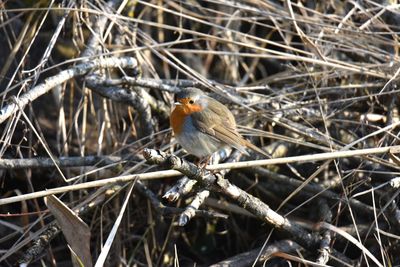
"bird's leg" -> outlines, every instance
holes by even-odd
[[[208,164],[210,160],[212,155],[211,155],[209,156],[207,156],[204,160],[203,158],[204,163],[203,161],[204,166],[203,164],[202,168],[205,169]]]
[[[205,169],[209,162],[211,157],[211,155],[200,159],[199,159],[195,162],[196,166],[200,168],[203,171],[205,171]]]

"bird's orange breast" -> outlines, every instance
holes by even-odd
[[[184,105],[180,105],[176,106],[170,116],[170,124],[172,128],[175,135],[179,135],[182,132],[184,123],[186,117],[195,112],[198,112],[202,110],[202,106],[195,104],[182,104]]]

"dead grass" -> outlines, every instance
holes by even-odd
[[[398,188],[393,179],[399,176],[399,161],[396,151],[387,152],[384,147],[399,145],[399,58],[400,6],[393,1],[191,1],[161,1],[108,1],[65,1],[64,5],[47,1],[0,1],[0,58],[1,118],[6,107],[15,106],[1,124],[0,159],[52,158],[60,168],[46,166],[2,167],[0,174],[0,266],[9,266],[25,260],[29,249],[37,245],[40,234],[51,232],[51,242],[29,259],[31,266],[71,266],[71,252],[48,210],[41,195],[31,199],[23,198],[47,189],[58,190],[57,198],[76,211],[89,227],[91,233],[90,246],[93,263],[105,256],[105,266],[206,266],[224,261],[234,266],[260,265],[266,261],[266,266],[282,266],[289,262],[302,265],[400,266],[399,249],[400,219]],[[132,192],[125,180],[110,184],[100,181],[112,177],[141,177],[161,169],[145,162],[142,153],[144,148],[158,149],[184,157],[185,153],[175,144],[170,130],[168,117],[173,101],[173,91],[191,85],[203,89],[227,105],[234,114],[243,134],[255,144],[263,147],[275,158],[305,156],[312,159],[305,162],[292,160],[258,169],[233,169],[225,175],[231,182],[264,202],[277,212],[320,239],[320,246],[312,249],[292,243],[293,237],[260,220],[217,192],[212,192],[193,219],[185,226],[178,226],[178,216],[195,198],[193,193],[171,203],[161,197],[178,181],[173,175],[135,182]],[[83,72],[50,86],[48,80],[86,63],[111,57],[136,59],[138,65],[110,66]],[[61,158],[99,156],[99,162],[62,166]],[[20,100],[42,83],[50,88],[18,107]],[[312,155],[321,153],[336,155],[313,161]],[[384,151],[359,157],[356,151]],[[5,204],[1,200],[20,196],[17,202]],[[85,183],[97,182],[104,187],[85,187]],[[337,157],[341,153],[352,154],[343,158]],[[256,257],[263,246],[267,249]],[[254,155],[241,161],[256,159]],[[104,245],[108,237],[110,247]]]

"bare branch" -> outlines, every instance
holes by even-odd
[[[41,96],[57,86],[61,84],[74,77],[86,75],[91,71],[101,68],[137,68],[137,62],[135,58],[129,57],[121,58],[115,58],[97,59],[80,64],[68,69],[61,72],[51,77],[45,79],[44,82],[36,86],[21,96],[15,99],[16,103],[13,102],[8,104],[0,110],[0,123],[2,123],[13,114],[18,111],[18,106],[24,108],[28,103],[32,102]]]
[[[313,249],[317,246],[319,238],[309,233],[300,226],[295,223],[290,221],[274,211],[259,199],[251,195],[232,184],[227,180],[223,178],[220,174],[214,174],[201,170],[195,165],[173,155],[168,155],[162,152],[153,150],[145,150],[145,157],[150,163],[162,165],[178,171],[192,179],[194,179],[209,190],[219,192],[230,198],[242,207],[263,221],[268,223],[279,230],[289,233],[298,243],[303,245],[308,248]]]
[[[84,157],[65,157],[55,158],[54,161],[50,158],[41,158],[19,159],[0,159],[0,169],[13,169],[36,168],[50,168],[55,167],[55,163],[60,167],[72,167],[91,166],[95,165],[100,166],[105,166],[110,164],[121,163],[121,158],[116,156],[88,156]]]

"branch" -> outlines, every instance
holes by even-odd
[[[150,190],[139,180],[138,180],[135,185],[134,189],[144,196],[149,199],[153,207],[159,214],[164,216],[179,215],[186,211],[184,210],[186,209],[165,206],[163,203],[159,201],[158,197]],[[195,209],[197,210],[194,210],[195,215],[198,216],[209,218],[219,218],[226,219],[229,217],[226,215],[218,212],[201,210]]]
[[[202,190],[201,192],[197,192],[195,196],[191,202],[184,210],[181,214],[180,214],[178,222],[179,226],[185,226],[196,214],[196,212],[199,208],[209,196],[210,192],[207,190]]]
[[[23,195],[0,199],[0,206],[3,205],[45,196],[53,194],[57,194],[69,191],[99,187],[108,184],[122,183],[129,182],[135,179],[158,179],[170,177],[180,176],[182,173],[191,175],[190,179],[200,180],[204,183],[213,184],[216,182],[216,177],[212,176],[202,177],[203,170],[199,169],[194,165],[182,160],[175,156],[170,160],[181,161],[179,171],[173,170],[160,171],[154,172],[121,176],[95,181],[49,189],[44,191],[40,191]],[[300,156],[273,159],[249,161],[233,163],[227,163],[208,166],[205,168],[208,170],[214,170],[233,169],[246,168],[256,166],[264,166],[274,164],[280,164],[299,161],[300,162],[305,162],[347,157],[374,154],[380,154],[389,152],[396,153],[400,146],[389,146],[378,148],[366,149],[347,151],[341,151]],[[145,149],[144,154],[153,159],[155,164],[157,161],[161,162],[165,161],[165,153],[149,149]],[[156,160],[156,155],[160,156],[160,160]]]
[[[147,92],[142,89],[133,90],[124,88],[104,86],[101,76],[95,75],[90,75],[86,80],[88,88],[104,97],[111,99],[111,100],[128,104],[132,106],[137,110],[139,117],[139,124],[141,131],[141,136],[146,136],[150,137],[154,134],[154,130],[156,127],[155,119],[154,121],[151,111],[150,105],[148,99],[152,97]]]
[[[212,267],[218,267],[233,266],[237,267],[248,266],[253,266],[257,263],[260,263],[265,261],[272,257],[274,254],[279,252],[290,253],[301,250],[302,248],[301,246],[290,240],[282,240],[277,242],[276,242],[267,246],[263,248],[257,248],[234,256],[209,266]]]
[[[136,79],[128,77],[124,77],[120,83],[127,83],[133,86],[139,86],[152,89],[155,89],[172,93],[176,93],[180,91],[180,88],[185,87],[203,87],[201,83],[196,81],[188,80],[170,80],[164,79],[162,80],[158,79],[144,78],[140,78]]]
[[[299,225],[290,221],[274,211],[266,204],[259,199],[251,195],[232,184],[227,180],[223,178],[220,174],[213,174],[198,168],[198,167],[191,163],[174,155],[169,155],[163,152],[147,149],[145,149],[144,154],[145,157],[149,163],[167,166],[167,167],[178,171],[192,179],[194,179],[202,185],[208,190],[219,192],[232,199],[243,208],[255,215],[261,220],[272,225],[273,227],[288,233],[294,238],[296,242],[309,249],[315,249],[319,243],[319,238],[309,233]]]
[[[91,31],[92,33],[87,43],[84,51],[82,52],[81,57],[85,57],[87,58],[93,56],[97,56],[99,48],[99,44],[103,44],[104,34],[105,29],[107,21],[108,21],[109,17],[117,13],[113,9],[122,1],[118,0],[111,0],[101,7],[103,7],[103,13],[99,15],[97,19],[93,23],[94,27]]]
[[[8,118],[16,112],[18,111],[19,107],[23,108],[29,103],[35,100],[55,87],[60,85],[72,78],[78,76],[85,75],[91,71],[102,68],[137,68],[137,63],[136,59],[131,57],[126,57],[118,58],[110,57],[112,58],[101,59],[97,59],[77,65],[61,72],[51,77],[47,78],[40,84],[36,86],[21,96],[16,98],[14,102],[8,104],[0,110],[0,124],[4,122]]]
[[[386,146],[388,147],[383,147],[362,149],[330,152],[313,154],[281,158],[248,161],[231,163],[227,163],[215,165],[207,166],[206,170],[235,169],[253,167],[272,165],[276,164],[297,163],[313,162],[334,159],[341,158],[345,158],[359,156],[367,156],[375,154],[396,153],[400,152],[400,146]]]
[[[55,158],[54,161],[50,158],[38,158],[16,159],[0,159],[0,169],[13,169],[36,168],[50,168],[55,167],[55,163],[60,167],[72,167],[91,166],[95,165],[100,166],[105,166],[111,164],[117,163],[121,161],[121,157],[111,156],[86,156],[84,157],[65,157]]]

